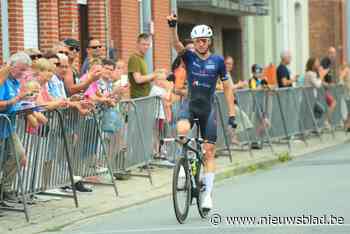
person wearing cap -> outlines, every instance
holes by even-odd
[[[266,79],[264,79],[263,74],[263,68],[262,66],[258,64],[254,64],[252,67],[252,73],[253,77],[249,80],[249,88],[252,89],[260,89],[265,87],[268,86]]]
[[[74,65],[75,61],[79,58],[80,45],[79,41],[69,38],[62,41],[65,47],[65,53],[68,57],[69,61],[69,66],[67,70],[66,76],[64,79],[64,84],[67,91],[67,95],[70,96],[81,93],[85,92],[94,81],[98,80],[98,76],[88,76],[88,78],[83,81],[80,78],[78,70]]]
[[[27,48],[29,49],[25,49],[24,52],[31,58],[32,62],[34,62],[39,59],[43,57],[41,51],[39,49],[33,48]]]

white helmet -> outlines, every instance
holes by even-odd
[[[213,32],[211,28],[209,26],[205,25],[197,25],[192,29],[191,36],[192,39],[199,38],[208,38],[213,36]]]

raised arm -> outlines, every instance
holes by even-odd
[[[174,14],[171,15],[167,17],[169,27],[171,32],[172,38],[172,45],[174,48],[178,53],[183,51],[185,48],[184,46],[179,39],[177,31],[177,16]]]

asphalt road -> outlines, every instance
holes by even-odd
[[[216,185],[214,193],[214,200],[215,210],[211,213],[221,215],[221,222],[215,227],[207,220],[200,219],[195,206],[192,206],[187,223],[183,225],[178,224],[174,215],[171,197],[158,200],[139,206],[92,219],[63,229],[60,233],[108,234],[119,233],[140,233],[144,234],[153,233],[167,233],[171,234],[180,233],[202,234],[221,233],[275,234],[307,234],[312,233],[323,234],[350,233],[350,144],[346,144],[312,154],[275,167],[271,169],[259,171],[252,174],[231,178]],[[275,223],[278,217],[285,217],[296,218],[297,222],[305,224],[301,225],[233,225],[227,223],[226,217],[245,217],[264,217],[265,222]],[[338,225],[329,225],[317,224],[325,214],[329,218],[334,215],[333,221],[341,224]],[[216,216],[210,219],[214,222],[219,222],[220,218]],[[310,220],[311,214],[314,225],[307,225]]]

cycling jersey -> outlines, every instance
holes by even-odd
[[[206,140],[212,143],[216,142],[217,135],[216,111],[214,107],[214,98],[217,81],[219,77],[223,81],[228,80],[223,57],[216,55],[211,55],[206,59],[202,59],[194,52],[187,50],[183,55],[183,60],[186,66],[188,86],[188,101],[185,101],[180,109],[179,119],[188,119],[193,125],[193,119],[198,117],[202,136]]]
[[[193,111],[197,113],[209,113],[214,99],[213,99],[218,78],[219,78],[223,81],[228,79],[224,62],[224,60],[221,56],[215,55],[210,55],[207,59],[203,60],[194,52],[187,50],[183,56],[183,60],[186,66],[187,74],[190,108]]]

